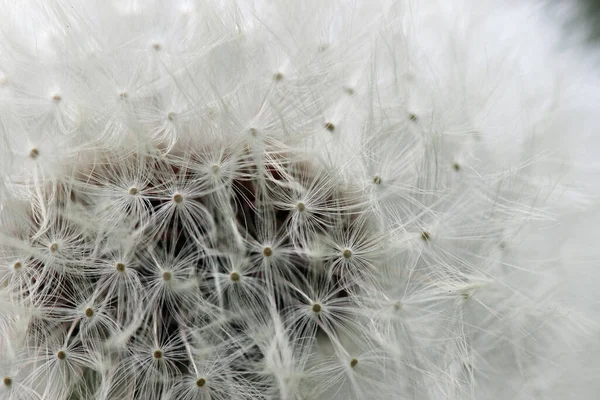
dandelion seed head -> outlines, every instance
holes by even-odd
[[[502,7],[474,0],[442,8],[426,2],[357,1],[349,8],[340,1],[267,3],[207,1],[172,5],[160,2],[88,2],[83,6],[34,1],[0,12],[0,26],[6,26],[1,69],[10,75],[9,85],[0,87],[0,121],[0,262],[5,268],[0,280],[0,364],[10,360],[3,383],[11,397],[33,398],[234,399],[461,398],[477,395],[493,400],[534,393],[551,400],[555,388],[556,368],[546,361],[559,358],[580,389],[590,383],[581,376],[577,356],[588,350],[595,360],[593,340],[599,333],[592,283],[588,292],[575,278],[594,270],[591,241],[600,191],[592,184],[598,168],[593,156],[598,80],[590,77],[595,67],[564,47],[556,54],[558,30],[527,1]],[[567,293],[580,296],[581,316],[549,315],[547,308]],[[478,290],[482,281],[498,281],[493,290]],[[501,251],[516,231],[514,241],[524,245]]]

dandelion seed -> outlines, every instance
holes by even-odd
[[[233,272],[230,274],[230,278],[232,282],[239,282],[241,278],[240,274],[237,272]]]
[[[153,358],[157,360],[159,360],[163,358],[163,352],[159,349],[155,350],[154,350],[153,354]]]
[[[38,149],[37,148],[33,148],[30,150],[29,157],[34,160],[40,155],[38,154],[40,154]]]
[[[335,125],[331,122],[326,122],[324,126],[326,130],[332,132],[336,129]]]
[[[14,270],[18,270],[22,268],[22,263],[20,261],[16,261],[13,265]]]
[[[184,199],[183,195],[179,193],[175,193],[173,196],[173,200],[176,204],[180,204],[182,203]]]
[[[377,176],[376,175],[373,179],[373,183],[376,185],[380,185],[382,182],[382,181],[381,177]]]
[[[206,383],[206,379],[204,378],[198,378],[200,379],[196,380],[196,386],[199,387],[204,387]]]
[[[57,359],[61,360],[65,360],[67,356],[66,352],[62,350],[59,350],[56,355]]]
[[[359,361],[355,358],[353,358],[350,362],[350,367],[353,368],[357,366],[358,362]]]
[[[269,247],[265,247],[263,250],[263,254],[265,257],[269,257],[273,255],[273,250]]]
[[[11,386],[13,381],[11,377],[7,376],[3,378],[3,384],[8,387]]]
[[[344,249],[342,253],[342,256],[346,259],[350,259],[352,256],[352,251],[349,249]]]
[[[56,94],[52,96],[52,100],[57,103],[61,101],[62,99],[62,97],[58,94]]]
[[[297,210],[300,212],[301,212],[305,211],[306,207],[304,203],[302,202],[298,202],[296,205]]]
[[[168,271],[166,271],[162,273],[162,279],[165,281],[170,281],[172,278],[172,273]]]
[[[456,162],[452,164],[452,168],[456,171],[459,171],[461,168],[460,164]]]
[[[122,263],[118,262],[120,263],[116,263],[115,268],[117,271],[123,273],[125,271],[126,267],[124,263]]]
[[[128,93],[125,91],[123,91],[119,93],[119,95],[120,99],[125,100],[129,97]]]
[[[58,251],[59,247],[58,243],[54,242],[49,247],[50,252],[52,253],[56,253]]]
[[[91,307],[87,307],[85,310],[85,314],[87,318],[91,318],[93,317],[95,313],[93,309]]]
[[[129,187],[128,193],[133,196],[133,195],[137,195],[139,192],[138,188],[136,187],[131,187],[130,189]]]
[[[421,239],[424,241],[429,241],[430,239],[430,233],[426,231],[423,231],[421,234]]]
[[[152,43],[151,47],[156,51],[160,51],[162,48],[161,44],[157,42],[153,42],[155,43]]]
[[[311,308],[311,310],[315,313],[320,313],[322,309],[322,308],[321,304],[317,303],[314,303]]]
[[[417,122],[418,118],[416,114],[410,113],[408,116],[409,120],[413,122]]]
[[[169,112],[167,115],[168,120],[171,121],[175,120],[177,116],[178,115],[174,112]]]
[[[276,81],[280,81],[282,80],[284,76],[282,72],[276,72],[273,76],[273,80]]]
[[[347,94],[351,96],[355,94],[355,90],[351,87],[344,87],[344,90]]]

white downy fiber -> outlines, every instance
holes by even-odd
[[[521,0],[85,0],[4,0],[0,12],[0,399],[212,399],[361,399],[593,399],[600,390],[600,296],[598,292],[600,165],[598,160],[600,116],[600,50],[582,44],[583,31],[566,33],[575,5]]]

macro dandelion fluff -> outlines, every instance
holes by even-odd
[[[576,5],[560,1],[426,0],[293,1],[243,0],[106,1],[5,0],[0,13],[0,400],[118,400],[521,399],[592,399],[599,390],[600,314],[597,278],[600,170],[596,157],[600,78],[596,70],[600,51],[583,41],[586,28],[565,29],[577,14]]]

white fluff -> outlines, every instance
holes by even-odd
[[[81,1],[27,0],[3,3],[0,22],[0,399],[283,399],[592,399],[600,389],[596,375],[600,368],[597,250],[600,165],[597,160],[600,93],[600,78],[595,69],[600,52],[582,43],[583,29],[568,35],[564,27],[576,13],[575,5],[537,1],[451,0],[272,1],[268,0]]]

